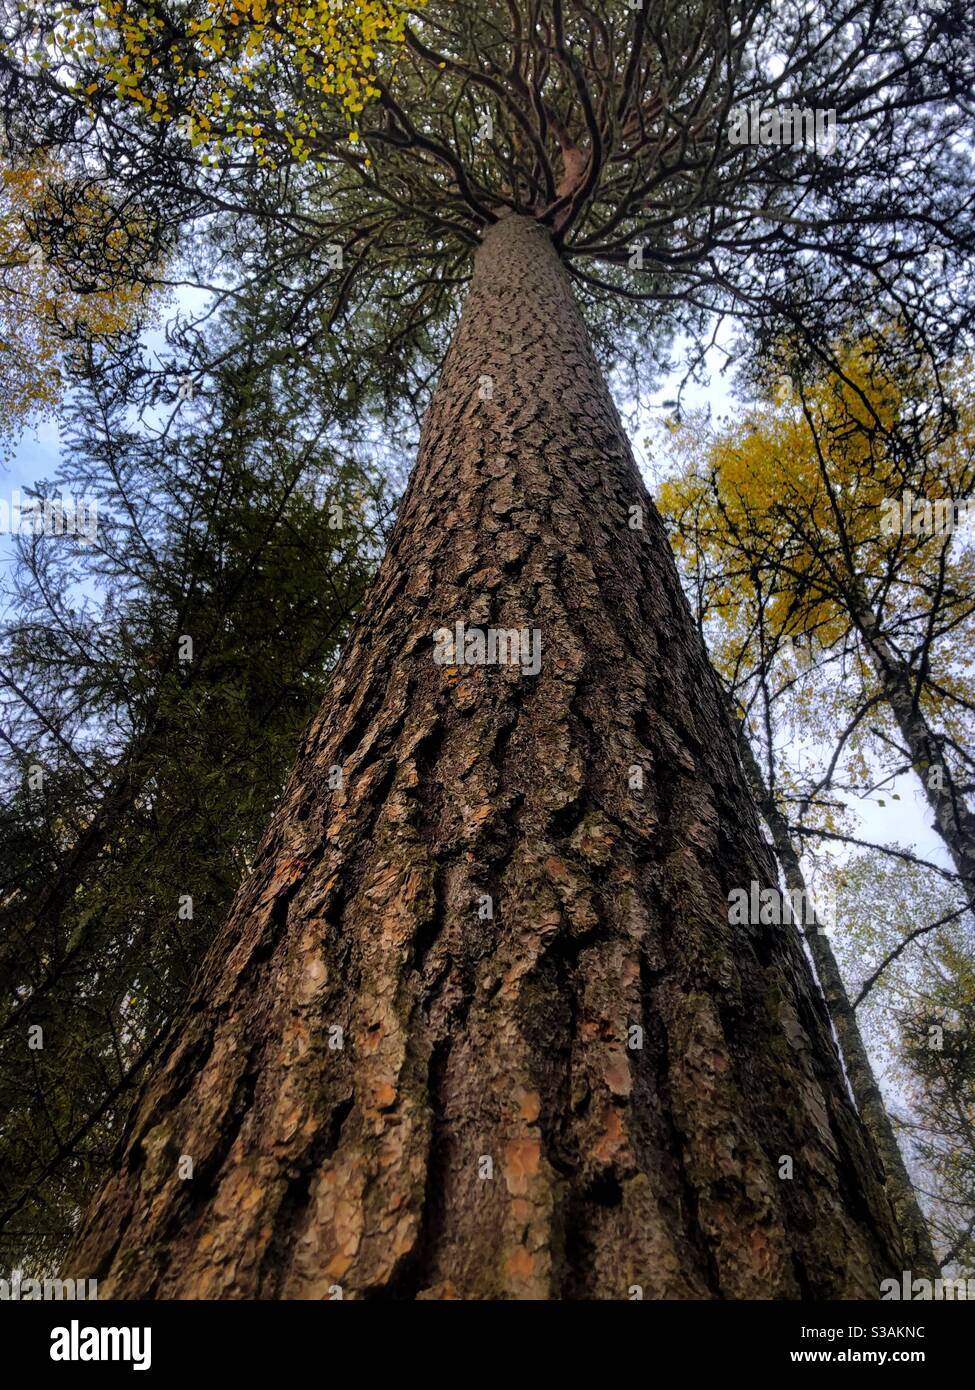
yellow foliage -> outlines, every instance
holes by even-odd
[[[263,164],[275,165],[281,149],[303,162],[312,153],[299,131],[319,132],[318,122],[330,114],[354,141],[354,119],[377,95],[377,61],[381,48],[388,63],[395,66],[406,20],[405,7],[396,0],[64,0],[52,27],[48,0],[18,0],[21,13],[35,21],[36,44],[29,57],[41,69],[54,70],[94,107],[103,96],[138,105],[153,122],[178,121],[192,145],[204,147],[204,163],[213,163],[245,144]]]
[[[144,264],[144,230],[130,220],[121,226],[96,188],[90,185],[66,196],[66,186],[54,165],[28,167],[0,167],[0,438],[8,440],[31,417],[55,406],[61,395],[65,354],[73,338],[97,339],[110,337],[127,327],[146,298],[146,285],[132,273],[135,265]],[[63,229],[66,220],[72,237],[80,244],[89,241],[97,250],[98,273],[87,277],[84,286],[72,284],[49,241],[39,230],[47,220]]]
[[[750,410],[719,432],[693,417],[671,445],[678,475],[663,485],[657,502],[671,523],[674,547],[687,566],[708,572],[709,611],[729,627],[721,664],[735,670],[755,623],[740,623],[739,608],[755,614],[762,599],[764,639],[786,636],[832,646],[850,626],[849,611],[836,599],[837,576],[882,576],[896,569],[902,585],[921,580],[946,537],[929,533],[905,537],[887,526],[895,504],[907,491],[916,496],[964,498],[975,484],[975,385],[968,363],[956,368],[948,382],[960,411],[957,431],[940,443],[923,422],[914,432],[914,462],[893,444],[905,409],[934,396],[927,381],[899,378],[883,367],[870,341],[845,350],[839,361],[840,371],[799,394],[781,381],[770,404]],[[951,563],[962,591],[970,590],[972,555],[970,546],[953,553]]]

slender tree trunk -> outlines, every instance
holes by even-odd
[[[923,1216],[878,1084],[828,936],[814,923],[807,923],[804,932],[836,1034],[849,1083],[863,1123],[875,1145],[885,1170],[887,1189],[905,1239],[910,1267],[918,1277],[936,1278],[940,1273],[926,1220]],[[745,774],[770,833],[788,892],[802,894],[801,901],[808,901],[806,883],[787,823],[763,775],[744,728],[739,725],[739,742]]]
[[[921,782],[938,831],[951,855],[969,902],[975,903],[975,820],[955,782],[943,752],[943,742],[928,725],[916,696],[917,682],[909,667],[892,646],[870,606],[861,583],[855,575],[851,577],[850,610],[862,635],[876,675]]]
[[[600,374],[562,266],[543,227],[511,216],[487,231],[466,307],[425,424],[417,464],[382,568],[254,867],[129,1124],[117,1171],[86,1217],[71,1262],[109,1297],[344,1297],[611,1298],[710,1298],[878,1297],[880,1279],[907,1267],[892,1210],[843,1081],[822,1005],[794,931],[729,926],[728,890],[776,876],[738,760],[734,732],[679,587],[675,567]],[[437,664],[433,633],[454,624],[540,631],[540,674],[505,665]]]

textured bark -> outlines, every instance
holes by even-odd
[[[460,326],[424,427],[418,460],[385,561],[261,850],[182,1021],[135,1109],[117,1171],[84,1221],[71,1264],[99,1278],[103,1297],[327,1297],[338,1284],[346,1297],[623,1298],[638,1284],[646,1298],[878,1297],[879,1280],[906,1267],[893,1213],[845,1087],[822,1004],[793,931],[728,925],[730,887],[776,880],[719,692],[680,590],[674,565],[594,358],[563,269],[544,229],[511,216],[487,231]],[[508,666],[437,666],[432,633],[455,623],[541,629],[542,671],[534,678]],[[645,530],[628,526],[632,506],[645,508]],[[179,1155],[194,1159],[193,1179],[180,1178]],[[780,1156],[792,1156],[794,1178],[779,1178]],[[632,766],[644,769],[644,790],[630,788]],[[343,768],[343,786],[328,790],[332,766]]]
[[[863,1124],[873,1142],[885,1170],[887,1190],[904,1237],[910,1269],[919,1277],[936,1278],[940,1273],[927,1224],[921,1210],[862,1037],[857,1019],[827,935],[812,922],[805,926],[805,935],[833,1025],[849,1083]],[[806,880],[785,819],[766,782],[743,728],[739,733],[743,767],[770,834],[788,891],[801,893],[801,901],[808,901]]]

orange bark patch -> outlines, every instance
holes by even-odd
[[[622,1097],[629,1096],[632,1086],[632,1082],[629,1065],[626,1057],[621,1053],[611,1053],[603,1067],[603,1076],[610,1091],[615,1095]]]
[[[509,1254],[506,1260],[506,1272],[513,1278],[525,1279],[530,1278],[534,1271],[534,1256],[523,1246],[519,1246]]]
[[[326,1267],[326,1273],[336,1279],[341,1279],[352,1265],[353,1261],[353,1257],[340,1252],[330,1261]]]
[[[539,1137],[528,1137],[510,1141],[505,1148],[505,1161],[504,1165],[505,1179],[509,1192],[513,1195],[525,1195],[528,1190],[529,1180],[538,1172],[541,1153],[541,1146]]]
[[[519,1102],[519,1117],[528,1123],[534,1123],[539,1117],[541,1106],[540,1097],[536,1091],[522,1090],[517,1093]]]
[[[376,1108],[383,1110],[391,1108],[397,1099],[397,1092],[394,1086],[389,1083],[381,1083],[374,1089],[374,1101]]]
[[[603,1134],[595,1148],[595,1156],[602,1162],[609,1163],[625,1145],[626,1141],[621,1118],[619,1111],[614,1107],[609,1108],[606,1117],[606,1122]]]

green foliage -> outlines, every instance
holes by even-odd
[[[67,456],[56,482],[61,493],[98,499],[96,543],[44,535],[21,537],[2,643],[0,734],[10,749],[0,819],[0,1237],[9,1262],[50,1258],[60,1248],[77,1209],[107,1166],[139,1072],[194,979],[278,798],[303,728],[320,701],[328,672],[380,552],[389,489],[361,463],[328,394],[329,362],[296,361],[239,316],[197,349],[225,359],[203,395],[134,412],[133,403],[147,370],[141,355],[91,359],[76,407]],[[308,394],[314,377],[322,404]]]
[[[62,149],[111,204],[153,209],[159,239],[219,214],[231,214],[256,250],[247,273],[286,281],[297,264],[309,268],[308,296],[298,301],[301,321],[316,306],[403,386],[420,357],[431,371],[442,353],[483,227],[514,211],[548,227],[577,285],[605,358],[632,364],[630,388],[647,362],[663,360],[663,338],[674,325],[705,341],[715,313],[734,315],[746,346],[765,348],[787,331],[818,353],[840,332],[898,318],[928,355],[942,358],[967,330],[974,228],[963,190],[971,175],[970,111],[958,95],[970,86],[972,18],[961,0],[937,0],[921,14],[906,0],[856,0],[840,14],[827,5],[599,0],[435,0],[405,5],[363,0],[63,0],[56,25],[42,0],[17,0],[0,39],[10,139],[22,160],[51,145]],[[836,151],[732,142],[733,110],[791,106],[837,110],[843,138]]]

